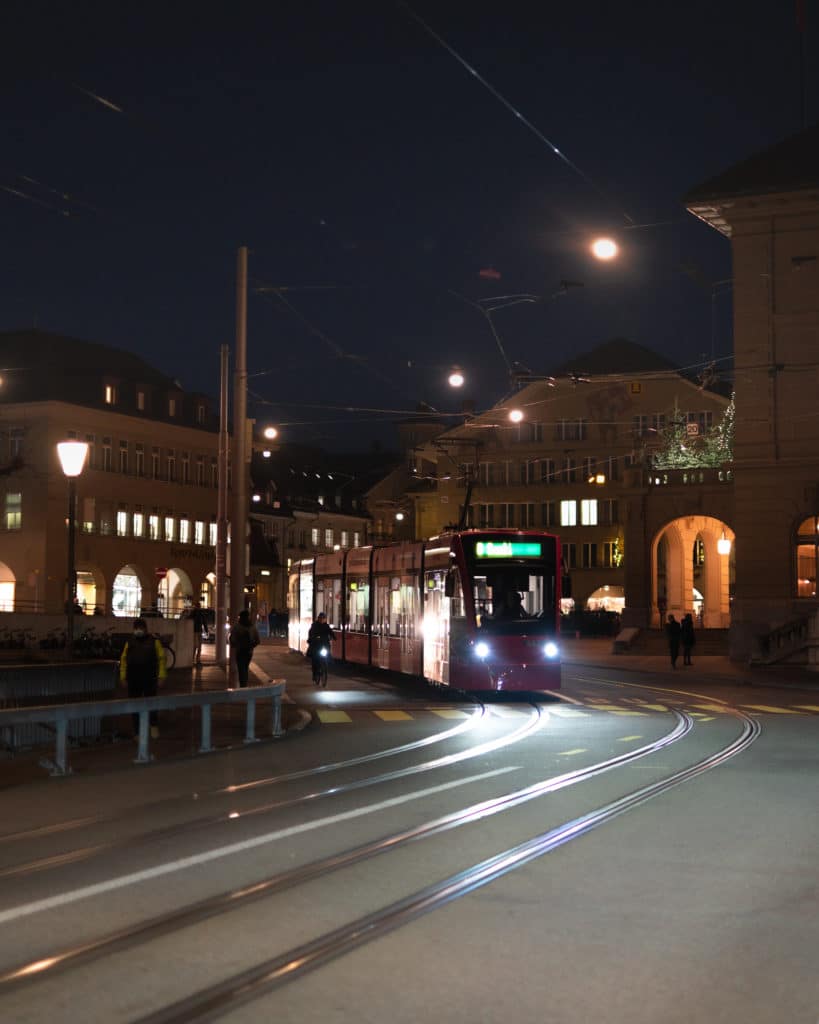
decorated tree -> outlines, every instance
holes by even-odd
[[[731,461],[733,457],[733,445],[735,410],[733,394],[720,421],[703,434],[689,434],[689,424],[676,403],[667,415],[665,428],[659,433],[656,447],[646,453],[648,464],[656,469],[687,469],[707,467],[717,467]]]

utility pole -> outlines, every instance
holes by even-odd
[[[236,315],[236,347],[234,368],[233,441],[232,476],[233,508],[231,519],[231,555],[230,620],[233,625],[245,605],[246,544],[248,509],[247,391],[247,247],[241,246],[237,254]],[[235,662],[230,667],[230,686],[235,685]]]
[[[220,352],[220,409],[217,478],[218,486],[217,509],[217,533],[215,574],[216,578],[215,597],[215,659],[217,664],[224,668],[226,664],[226,635],[224,627],[227,609],[227,594],[226,585],[227,563],[228,490],[229,434],[228,420],[229,412],[228,392],[229,372],[229,346],[222,344]]]

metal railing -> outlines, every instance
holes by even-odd
[[[138,749],[135,763],[143,764],[151,762],[149,716],[152,711],[201,707],[201,731],[199,753],[206,753],[213,750],[211,739],[211,714],[212,704],[246,703],[246,726],[244,743],[256,743],[256,703],[260,700],[271,699],[271,733],[274,738],[281,737],[281,700],[285,690],[285,680],[280,680],[267,685],[190,694],[182,694],[133,699],[124,699],[74,703],[9,710],[0,710],[0,737],[14,734],[14,726],[36,724],[53,726],[56,746],[55,759],[49,763],[49,773],[53,776],[62,776],[71,773],[67,755],[69,722],[90,718],[109,717],[139,713]]]

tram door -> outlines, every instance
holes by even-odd
[[[373,622],[375,655],[375,664],[380,668],[389,669],[390,618],[390,609],[391,593],[389,577],[377,577],[375,581],[376,596]]]
[[[416,657],[417,646],[416,630],[418,607],[417,577],[404,576],[401,581],[399,594],[393,596],[400,598],[400,628],[401,645],[400,649],[401,663],[401,672],[406,673],[418,673],[418,667]]]
[[[424,675],[427,679],[444,684],[449,685],[450,621],[450,599],[445,596],[445,571],[441,570],[426,571],[424,576],[425,598],[423,626],[424,656]]]

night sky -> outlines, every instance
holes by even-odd
[[[711,283],[731,277],[729,243],[686,213],[680,199],[690,187],[800,128],[799,34],[792,0],[658,3],[401,3],[226,4],[217,16],[206,5],[6,4],[2,16],[0,194],[0,328],[38,327],[136,351],[192,391],[218,392],[218,347],[234,338],[236,248],[250,247],[249,355],[251,415],[289,425],[282,436],[339,448],[394,442],[389,413],[310,408],[330,404],[388,410],[411,410],[420,399],[446,411],[458,404],[444,382],[450,364],[462,364],[470,382],[463,392],[481,407],[499,399],[509,386],[505,364],[485,320],[470,301],[525,292],[544,297],[493,314],[508,357],[541,374],[615,336],[627,337],[688,366],[712,355]],[[807,0],[807,122],[818,116],[819,9]],[[715,356],[730,355],[730,290],[720,288],[716,302]],[[624,247],[616,264],[599,264],[588,257],[588,242],[602,231]],[[480,74],[477,78],[418,22],[418,17]],[[552,298],[563,278],[584,284]]]

